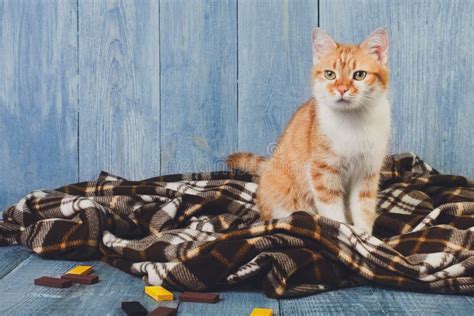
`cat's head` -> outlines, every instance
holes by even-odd
[[[366,107],[375,106],[377,99],[387,91],[389,76],[387,62],[389,44],[387,30],[380,28],[374,31],[365,41],[358,45],[349,45],[336,43],[330,36],[319,28],[315,28],[312,33],[313,61],[312,77],[313,81],[313,94],[321,106],[328,106],[339,111],[356,110]]]

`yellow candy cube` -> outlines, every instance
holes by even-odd
[[[67,272],[65,273],[68,274],[83,275],[87,275],[91,273],[92,271],[93,266],[75,266],[75,267]]]
[[[168,301],[173,300],[173,293],[170,292],[164,288],[160,286],[146,286],[145,289],[145,293],[154,299],[160,301]]]
[[[272,309],[266,308],[254,308],[251,313],[250,316],[272,316]]]

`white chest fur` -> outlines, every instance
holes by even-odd
[[[390,135],[390,106],[385,94],[370,106],[356,111],[338,111],[321,105],[318,109],[320,129],[329,139],[333,148],[340,158],[342,163],[352,178],[355,174],[365,175],[378,172],[381,167],[384,158],[386,154]]]

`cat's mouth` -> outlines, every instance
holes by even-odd
[[[336,100],[335,99],[334,105],[335,109],[342,111],[347,111],[352,110],[356,108],[356,104],[351,100],[344,98],[340,98]]]

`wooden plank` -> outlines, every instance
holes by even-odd
[[[144,284],[141,278],[127,274],[106,264],[99,261],[74,262],[55,260],[46,260],[34,255],[24,261],[13,271],[0,281],[0,293],[2,293],[0,308],[0,315],[12,314],[25,315],[35,314],[48,315],[111,315],[121,314],[120,305],[122,301],[138,301],[150,311],[160,305],[172,307],[178,307],[179,300],[167,302],[157,302],[144,294]],[[278,300],[267,298],[262,292],[248,291],[220,292],[222,300],[215,304],[179,303],[179,315],[225,315],[229,316],[248,315],[254,307],[261,307],[272,308],[275,316],[279,314]],[[94,266],[94,274],[99,276],[101,282],[91,285],[77,285],[64,289],[47,288],[33,285],[33,279],[42,276],[59,276],[77,264]],[[175,291],[175,299],[180,295]]]
[[[158,303],[143,294],[143,281],[139,278],[125,273],[98,261],[84,262],[74,262],[43,259],[37,256],[31,256],[20,264],[9,274],[0,280],[0,291],[1,295],[0,314],[5,315],[11,314],[26,315],[34,314],[49,315],[79,315],[120,314],[120,302],[127,300],[135,300],[141,302],[149,311],[161,304],[177,307],[178,301]],[[261,293],[252,291],[243,291],[221,292],[222,300],[216,304],[181,303],[179,307],[179,315],[248,315],[254,306],[273,308],[274,315],[326,315],[382,313],[389,314],[397,313],[410,314],[448,314],[465,315],[467,311],[472,310],[474,303],[472,297],[459,295],[445,295],[407,292],[369,287],[359,287],[332,291],[301,298],[278,300],[268,299]],[[43,275],[58,276],[77,264],[89,264],[94,266],[94,273],[100,276],[101,281],[93,285],[75,285],[66,289],[57,289],[34,286],[32,280]]]
[[[160,5],[161,64],[161,131],[162,155],[161,160],[163,173],[223,169],[223,157],[236,149],[237,139],[237,25],[236,0],[210,0],[198,1],[176,0],[161,0]]]
[[[0,315],[33,315],[122,315],[121,308],[121,301],[139,301],[150,311],[158,306],[157,302],[144,294],[144,284],[141,278],[127,274],[100,261],[82,262],[74,262],[43,259],[37,256],[32,256],[20,264],[15,270],[0,280],[0,293],[2,293],[0,308]],[[34,279],[43,276],[59,276],[77,264],[94,266],[94,274],[98,275],[100,279],[99,283],[91,285],[82,285],[74,284],[70,288],[60,289],[37,286],[33,284]],[[162,304],[177,306],[177,301]]]
[[[273,149],[278,137],[298,106],[311,96],[310,90],[310,73],[312,64],[311,31],[318,23],[318,2],[314,0],[262,0],[257,2],[250,0],[240,0],[239,5],[239,21],[238,25],[239,43],[239,145],[239,150],[255,152],[260,154],[269,155]]]
[[[32,252],[22,246],[10,246],[6,247],[0,247],[0,256],[1,260],[0,271],[0,279],[2,278],[13,270],[23,261],[32,255]]]
[[[159,101],[159,2],[151,0],[137,1],[103,1],[85,0],[79,2],[79,24],[80,124],[79,138],[80,154],[80,180],[95,178],[102,169],[129,178],[139,179],[159,174],[160,169],[159,152],[159,126],[160,122]]]
[[[474,309],[474,303],[471,297],[459,295],[449,295],[422,293],[408,292],[378,288],[370,287],[366,286],[332,291],[296,299],[280,300],[280,307],[282,315],[396,315],[467,315]]]
[[[0,172],[0,208],[18,201],[22,196],[34,189],[59,186],[65,183],[77,181],[77,63],[76,0],[50,1],[7,0],[0,2],[0,148],[1,155]]]
[[[259,291],[252,291],[249,290],[245,291],[239,291],[219,292],[221,299],[217,304],[205,304],[181,302],[179,306],[179,315],[182,316],[207,315],[222,315],[231,316],[250,315],[251,311],[256,307],[267,308],[272,308],[274,316],[280,315],[278,300],[269,298]],[[290,315],[297,315],[295,314],[287,314]]]
[[[392,109],[394,125],[391,150],[395,153],[413,151],[442,171],[474,177],[474,165],[471,157],[474,150],[472,117],[474,117],[474,108],[471,103],[474,98],[474,54],[474,20],[471,15],[474,10],[474,2],[469,0],[455,1],[394,1],[360,0],[355,7],[349,0],[321,0],[321,26],[340,41],[357,42],[362,40],[376,27],[387,26],[390,34],[390,52]]]

